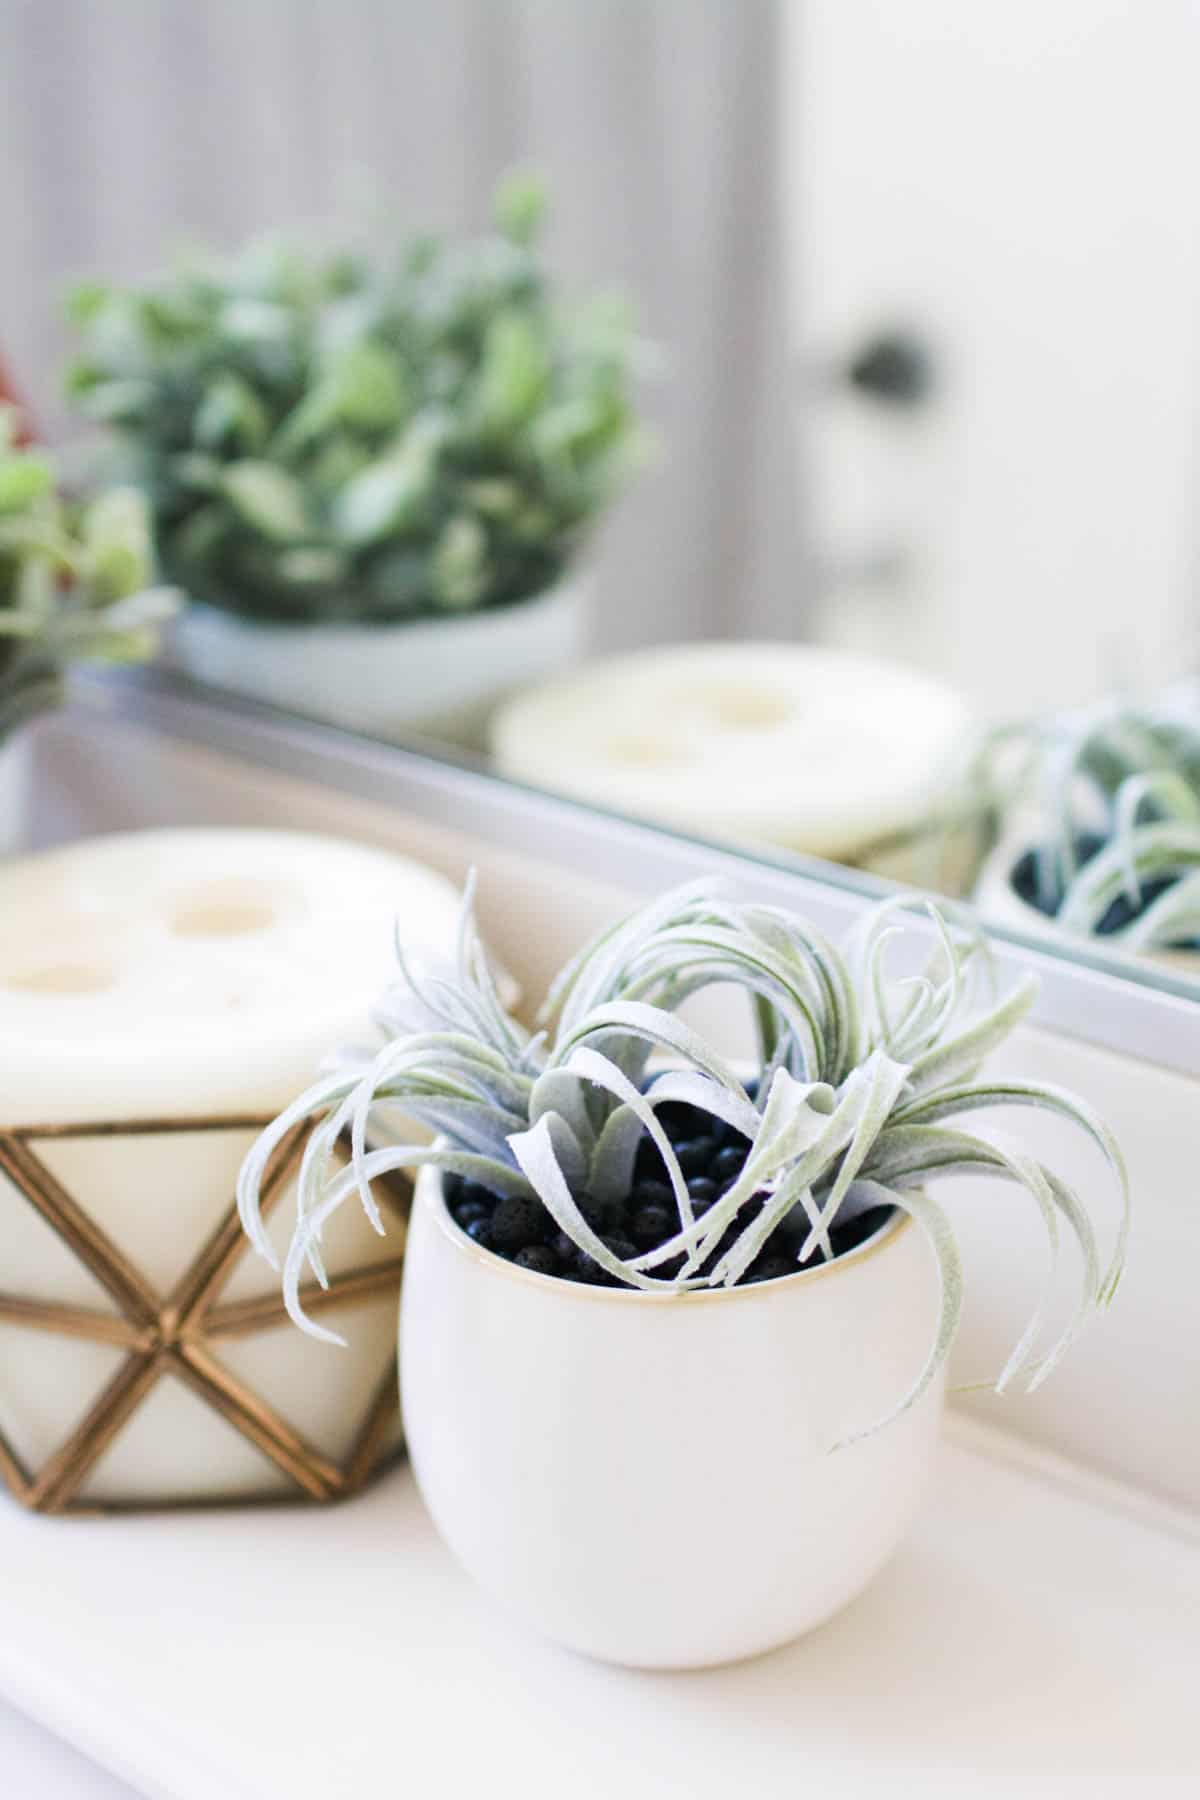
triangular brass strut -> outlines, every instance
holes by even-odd
[[[212,1344],[272,1328],[287,1321],[282,1298],[276,1295],[219,1305],[216,1298],[249,1246],[233,1201],[165,1300],[30,1147],[41,1140],[126,1137],[258,1129],[270,1122],[263,1116],[229,1116],[0,1129],[0,1174],[6,1177],[115,1301],[120,1315],[0,1292],[0,1321],[117,1347],[127,1354],[113,1377],[63,1444],[37,1473],[28,1470],[0,1430],[0,1479],[20,1503],[33,1510],[57,1515],[120,1512],[161,1505],[275,1502],[276,1494],[194,1502],[171,1494],[152,1501],[89,1502],[76,1497],[89,1472],[163,1375],[175,1376],[277,1465],[295,1483],[296,1497],[325,1502],[349,1496],[378,1472],[398,1407],[395,1357],[377,1384],[347,1460],[339,1465],[324,1454],[212,1354]],[[310,1313],[398,1293],[403,1254],[332,1277],[327,1288],[311,1282],[301,1292]],[[261,1189],[264,1218],[279,1204],[299,1163],[314,1121],[303,1121],[279,1144],[267,1167]],[[401,1253],[411,1191],[406,1181],[400,1178],[379,1183],[379,1194],[399,1225]]]

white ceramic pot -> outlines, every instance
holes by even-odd
[[[915,1375],[935,1333],[937,1302],[933,1262],[916,1229],[902,1220],[835,1264],[735,1290],[675,1297],[566,1283],[519,1269],[475,1245],[452,1221],[443,1203],[439,1175],[427,1169],[419,1180],[406,1257],[401,1318],[401,1403],[415,1474],[434,1521],[454,1554],[480,1584],[546,1636],[595,1657],[631,1666],[677,1668],[722,1664],[775,1647],[822,1622],[856,1595],[894,1549],[916,1507],[934,1443],[942,1401],[940,1386],[874,1436],[830,1454],[829,1444],[885,1415]]]
[[[1061,946],[1081,945],[1119,957],[1124,961],[1147,962],[1174,973],[1200,975],[1200,952],[1160,948],[1139,953],[1124,949],[1119,940],[1103,937],[1082,937],[1063,928],[1056,920],[1025,901],[1012,884],[1012,872],[1030,846],[1030,840],[1024,831],[1002,839],[985,861],[971,898],[984,923],[1006,927],[1037,938],[1049,938]]]
[[[583,653],[588,616],[586,583],[571,578],[528,601],[507,607],[393,624],[344,623],[288,624],[255,620],[195,602],[174,621],[170,633],[170,660],[199,681],[384,738],[408,731],[429,731],[469,746],[481,745],[490,711],[514,687],[567,666]]]
[[[27,823],[30,752],[28,736],[26,730],[19,730],[0,740],[0,855],[12,854],[23,848]]]

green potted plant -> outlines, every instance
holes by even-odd
[[[1200,969],[1200,691],[1182,685],[1144,703],[1110,703],[1096,709],[1057,715],[999,733],[984,753],[991,810],[1000,819],[999,841],[980,872],[974,898],[986,918],[1035,931],[1052,929],[1086,937],[1184,969]]]
[[[78,661],[117,663],[140,660],[155,652],[159,624],[175,610],[176,597],[165,589],[149,587],[152,563],[148,526],[140,496],[128,490],[113,490],[83,509],[70,509],[58,491],[53,461],[41,451],[19,445],[17,409],[0,404],[0,849],[14,849],[20,836],[25,778],[24,723],[61,702],[66,669]]]
[[[76,290],[71,309],[84,343],[68,382],[82,413],[106,427],[121,470],[148,494],[163,569],[195,599],[174,638],[181,663],[204,680],[375,732],[421,725],[474,739],[493,696],[578,654],[586,621],[579,561],[590,528],[621,486],[639,444],[631,396],[634,347],[624,307],[607,296],[570,309],[559,303],[539,252],[542,192],[529,178],[511,176],[499,185],[494,234],[463,243],[420,237],[392,256],[380,250],[319,254],[275,241],[256,243],[228,261],[204,260],[131,290],[89,284]]]
[[[274,1148],[297,1121],[318,1117],[299,1183],[297,1225],[282,1277],[290,1312],[309,1329],[298,1295],[308,1266],[320,1277],[322,1228],[354,1194],[382,1230],[371,1182],[394,1169],[419,1169],[401,1306],[401,1394],[414,1470],[438,1528],[470,1573],[550,1636],[600,1657],[645,1666],[700,1665],[752,1654],[808,1629],[849,1600],[891,1551],[916,1505],[940,1416],[944,1362],[959,1323],[963,1283],[953,1230],[927,1186],[956,1170],[996,1176],[1025,1190],[1057,1251],[1061,1236],[1077,1243],[1083,1280],[1073,1318],[1046,1344],[1043,1302],[1009,1358],[996,1386],[1041,1383],[1089,1313],[1110,1300],[1123,1264],[1125,1220],[1106,1268],[1086,1205],[1050,1168],[957,1122],[987,1107],[1049,1108],[1098,1142],[1126,1198],[1121,1152],[1085,1104],[1033,1081],[979,1079],[979,1063],[1029,1009],[1031,980],[996,998],[985,944],[929,906],[938,954],[923,976],[892,977],[886,960],[905,902],[887,904],[841,952],[788,911],[732,901],[699,883],[659,899],[600,937],[563,971],[533,1037],[503,1010],[467,910],[456,969],[401,964],[402,983],[378,1012],[386,1040],[379,1052],[351,1054],[266,1131],[242,1169],[238,1198],[247,1232],[271,1258],[257,1199]],[[708,987],[745,999],[757,1044],[751,1067],[730,1064],[680,1015],[680,1005]],[[351,1166],[331,1160],[346,1137]]]

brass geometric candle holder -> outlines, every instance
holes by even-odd
[[[0,1128],[0,1175],[105,1292],[108,1309],[4,1290],[4,1260],[0,1254],[0,1325],[82,1341],[119,1354],[118,1366],[96,1394],[79,1393],[81,1413],[64,1438],[37,1467],[31,1467],[0,1416],[0,1480],[20,1504],[44,1514],[80,1516],[179,1506],[340,1500],[356,1492],[401,1455],[395,1348],[386,1349],[382,1366],[354,1392],[349,1449],[334,1457],[257,1384],[251,1359],[231,1368],[235,1345],[293,1329],[277,1289],[234,1299],[224,1294],[243,1259],[254,1254],[241,1228],[232,1194],[168,1291],[160,1289],[98,1219],[86,1193],[72,1192],[46,1163],[55,1145],[172,1138],[197,1133],[258,1131],[269,1122],[269,1115]],[[196,1494],[185,1471],[159,1491],[94,1495],[88,1481],[162,1383],[178,1383],[258,1451],[272,1480],[259,1491]],[[309,1313],[352,1312],[372,1302],[398,1300],[411,1187],[398,1175],[376,1185],[396,1229],[379,1259],[330,1260],[328,1287],[307,1283],[302,1294]],[[270,1218],[291,1188],[312,1124],[304,1121],[276,1148],[263,1185],[263,1217]],[[31,1366],[7,1359],[0,1328],[0,1399],[20,1393]],[[348,1354],[317,1345],[326,1358]]]

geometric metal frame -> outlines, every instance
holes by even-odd
[[[117,1303],[121,1316],[0,1291],[0,1321],[121,1348],[126,1353],[120,1367],[64,1443],[39,1470],[29,1470],[0,1431],[0,1482],[28,1509],[58,1516],[84,1516],[183,1507],[336,1501],[357,1492],[404,1452],[384,1452],[399,1407],[395,1356],[377,1384],[346,1460],[338,1464],[320,1450],[212,1354],[209,1346],[285,1323],[287,1312],[278,1294],[220,1305],[216,1299],[237,1262],[249,1249],[234,1199],[167,1297],[163,1296],[46,1166],[30,1145],[40,1140],[130,1137],[265,1127],[272,1117],[243,1115],[0,1128],[0,1170]],[[270,1459],[293,1482],[295,1493],[195,1498],[180,1494],[135,1501],[94,1501],[77,1498],[88,1472],[165,1374],[176,1377]],[[411,1189],[401,1176],[379,1182],[378,1195],[400,1228],[400,1255],[330,1277],[328,1288],[307,1282],[301,1292],[310,1313],[398,1294]],[[316,1121],[301,1121],[275,1149],[262,1182],[262,1213],[268,1217],[285,1193]]]

